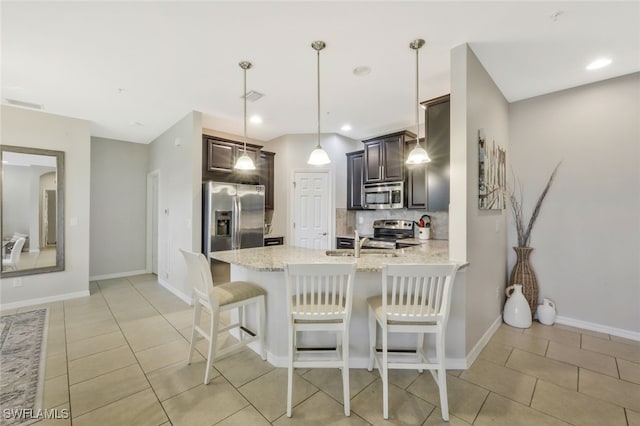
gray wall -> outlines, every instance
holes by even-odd
[[[485,129],[486,141],[493,141],[509,150],[508,129],[508,103],[469,46],[465,44],[452,49],[451,138],[451,176],[450,235],[451,257],[455,259],[465,259],[470,262],[465,278],[466,296],[465,332],[466,352],[470,352],[500,315],[502,308],[507,266],[506,210],[478,210],[478,129]]]
[[[11,279],[3,279],[0,284],[0,297],[3,307],[7,307],[87,295],[89,287],[90,191],[90,125],[88,121],[54,115],[36,111],[10,107],[3,105],[0,125],[2,141],[10,145],[65,151],[65,271],[34,275]],[[22,287],[13,287],[15,281],[21,282]]]
[[[531,246],[535,248],[531,260],[539,281],[540,295],[554,299],[561,317],[636,332],[640,332],[640,177],[640,72],[514,103],[510,107],[511,164],[524,189],[525,211],[530,212],[556,162],[563,162],[532,233]],[[512,225],[509,229],[509,241],[512,246],[517,242]],[[511,254],[510,265],[516,259]]]
[[[180,248],[199,252],[201,245],[201,234],[202,176],[202,134],[201,113],[195,111],[188,114],[150,143],[149,172],[159,171],[159,189],[158,278],[161,283],[184,299],[190,298],[191,292],[188,281],[187,270]]]
[[[91,142],[91,232],[90,255],[90,274],[91,278],[109,275],[142,272],[146,269],[146,180],[149,158],[149,145],[92,137]]]

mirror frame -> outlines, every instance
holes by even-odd
[[[48,156],[52,156],[56,158],[56,168],[57,190],[56,211],[57,217],[56,230],[57,234],[56,239],[56,264],[52,266],[48,266],[15,271],[2,271],[0,266],[0,277],[5,278],[25,276],[45,273],[56,272],[65,270],[65,167],[65,153],[60,151],[5,145],[0,145],[0,160],[5,152],[9,152]],[[3,235],[3,198],[2,194],[4,185],[0,185],[0,236]],[[4,167],[0,165],[0,174],[4,183]]]

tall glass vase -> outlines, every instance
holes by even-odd
[[[518,284],[522,284],[522,291],[530,307],[532,315],[536,310],[538,303],[538,286],[535,274],[530,265],[529,257],[534,248],[528,247],[513,247],[517,257],[516,262],[510,276],[510,285]]]

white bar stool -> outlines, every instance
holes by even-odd
[[[458,265],[384,265],[382,272],[382,294],[368,299],[369,313],[370,356],[368,370],[372,370],[375,363],[380,373],[383,385],[383,417],[388,420],[388,394],[389,390],[388,369],[417,369],[420,373],[425,369],[429,369],[439,388],[442,417],[445,421],[449,421],[445,361],[445,332],[450,309],[452,288]],[[405,361],[389,359],[388,337],[388,333],[417,333],[417,343],[415,352],[397,352],[397,357],[404,357]],[[426,333],[436,334],[436,360],[430,362],[424,351],[424,337]],[[377,352],[376,338],[377,324],[382,328],[382,343],[381,354]],[[411,359],[406,359],[407,354]]]
[[[349,368],[349,329],[353,292],[353,284],[356,267],[355,263],[347,264],[285,264],[287,299],[289,303],[288,327],[289,345],[287,402],[287,416],[292,417],[293,368],[342,368],[344,408],[345,417],[350,415]],[[336,350],[331,352],[331,357],[319,357],[318,352],[302,351],[297,347],[297,333],[304,331],[336,331]]]
[[[266,361],[266,353],[264,341],[265,319],[265,299],[266,291],[254,283],[239,281],[234,281],[214,286],[208,261],[202,253],[196,253],[180,249],[187,263],[189,278],[193,294],[192,299],[195,306],[194,313],[193,326],[187,363],[191,362],[197,340],[203,338],[209,342],[204,384],[209,384],[211,367],[213,361],[255,341],[259,341],[261,358]],[[216,342],[218,334],[238,327],[240,341],[222,350],[216,351]],[[257,331],[252,331],[245,327],[244,307],[255,303],[256,309],[256,319]],[[224,327],[220,327],[219,319],[220,313],[237,308],[239,322]],[[203,307],[208,310],[211,318],[210,327],[208,332],[200,327],[201,309]]]

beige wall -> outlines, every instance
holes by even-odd
[[[2,144],[62,151],[65,151],[65,271],[2,280],[0,287],[1,304],[4,307],[43,302],[47,300],[58,300],[68,297],[88,295],[89,283],[90,197],[90,123],[86,121],[24,109],[2,106],[0,116]],[[18,281],[23,285],[14,288]]]
[[[535,248],[531,260],[538,279],[541,297],[549,297],[556,302],[559,315],[566,321],[584,321],[588,327],[603,326],[602,331],[618,333],[627,330],[632,338],[640,339],[640,172],[640,72],[625,76],[513,103],[510,108],[511,163],[524,188],[525,211],[529,213],[558,160],[562,163],[532,233],[531,246]],[[516,245],[515,231],[512,225],[509,229],[509,245]],[[514,255],[510,252],[510,265],[514,263]]]
[[[332,188],[334,203],[332,210],[335,214],[335,208],[346,208],[346,158],[345,153],[363,149],[361,142],[335,134],[328,134],[322,135],[322,146],[327,152],[332,162],[327,166],[311,166],[307,164],[309,155],[317,143],[317,134],[293,134],[280,137],[264,143],[264,149],[276,153],[275,160],[275,173],[274,182],[275,186],[274,199],[275,208],[273,213],[272,228],[272,234],[286,235],[287,241],[291,241],[289,233],[289,225],[292,221],[290,215],[291,201],[289,197],[290,193],[292,174],[294,170],[301,170],[310,171],[330,168],[333,177]],[[336,242],[332,241],[331,245]]]
[[[452,136],[451,140],[452,148],[450,225],[451,245],[451,257],[455,259],[466,259],[470,264],[465,275],[466,300],[465,311],[465,342],[467,355],[501,314],[507,270],[506,219],[507,210],[478,210],[478,129],[485,129],[486,141],[494,141],[507,150],[507,159],[509,158],[508,119],[508,103],[500,91],[468,45],[457,46],[452,51],[452,92],[451,96],[452,112],[451,120]]]
[[[201,215],[202,197],[201,188],[202,134],[201,113],[194,111],[187,115],[155,139],[150,145],[148,172],[159,171],[159,207],[158,258],[158,277],[161,283],[185,299],[191,296],[191,292],[187,278],[187,270],[180,248],[199,252],[201,248]]]

